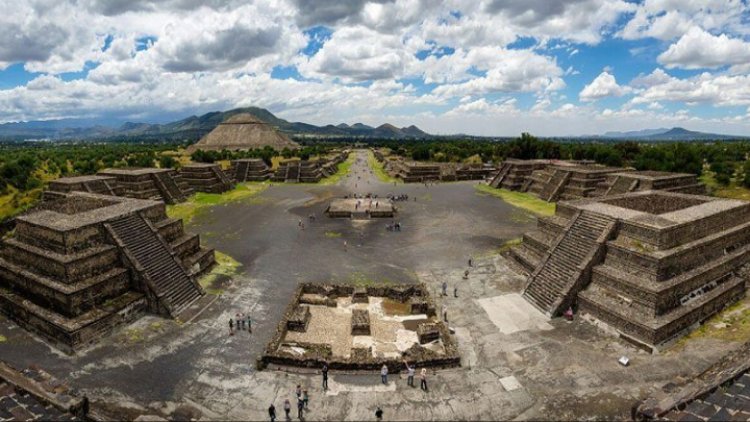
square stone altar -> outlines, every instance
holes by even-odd
[[[386,198],[343,198],[333,200],[326,211],[327,215],[332,218],[346,218],[359,219],[382,218],[390,218],[394,217],[396,210],[392,203]]]

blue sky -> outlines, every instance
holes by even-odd
[[[0,27],[13,34],[0,49],[0,122],[70,118],[159,122],[183,116],[247,105],[265,107],[284,119],[321,124],[351,123],[417,125],[432,133],[464,133],[507,136],[526,131],[541,135],[573,135],[676,126],[697,130],[750,135],[750,17],[747,0],[685,0],[680,2],[605,0],[456,0],[437,2],[424,0],[350,1],[256,0],[218,0],[207,6],[185,1],[63,0],[46,9],[24,3],[0,17]]]

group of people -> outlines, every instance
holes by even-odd
[[[230,317],[229,322],[229,335],[233,336],[235,331],[243,331],[247,328],[248,333],[252,333],[252,320],[249,313],[246,315],[242,313],[237,313],[234,318]]]
[[[386,225],[386,230],[389,231],[395,231],[400,232],[401,230],[401,226],[400,222],[398,222],[392,221],[392,222]]]
[[[297,415],[298,419],[303,420],[304,418],[304,412],[308,409],[309,399],[308,391],[306,389],[302,389],[301,385],[297,385],[295,392],[297,403]],[[290,415],[292,408],[291,403],[289,399],[285,399],[283,405],[283,409],[285,413],[285,417],[287,421],[292,420]],[[276,410],[275,406],[272,402],[268,409],[269,419],[273,422],[276,420]]]
[[[388,197],[392,202],[401,201],[408,201],[409,197],[407,194],[402,194],[398,195],[388,195]]]
[[[415,387],[414,382],[416,367],[410,366],[406,360],[403,361],[407,374],[407,385],[411,387]],[[428,391],[427,382],[427,369],[422,367],[420,374],[420,388],[424,391]],[[388,383],[388,367],[384,364],[381,369],[381,381],[384,385]]]

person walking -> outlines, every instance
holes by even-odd
[[[442,284],[442,294],[443,296],[447,296],[447,291],[448,285],[447,281],[443,281]]]
[[[453,294],[454,294],[454,298],[457,298],[458,296],[457,291],[458,293],[458,285],[456,285],[458,284],[454,285]]]
[[[380,421],[381,421],[383,416],[383,412],[381,408],[378,405],[376,408],[375,415],[377,420]]]
[[[300,400],[302,396],[302,390],[301,385],[297,385],[295,393],[298,400]]]
[[[247,320],[248,332],[251,333],[252,333],[252,322],[249,312],[247,315]]]
[[[409,366],[408,362],[404,361],[407,371],[407,385],[413,388],[414,386],[414,382],[415,368],[410,366]]]
[[[272,402],[268,409],[269,418],[271,422],[275,422],[276,418],[276,412],[275,407],[273,403]]]
[[[233,334],[234,321],[231,317],[229,320],[229,334],[231,337],[234,333]]]
[[[426,368],[422,368],[420,374],[420,386],[421,390],[426,391],[424,392],[428,391],[427,382],[427,370]]]
[[[387,384],[388,369],[387,365],[384,364],[381,369],[381,380],[383,384]]]
[[[308,409],[309,399],[308,391],[306,388],[304,391],[303,389],[303,394],[302,398],[304,403],[304,408],[307,409]]]
[[[291,420],[290,413],[291,409],[291,405],[289,399],[285,399],[284,404],[284,409],[287,421]]]
[[[443,318],[444,322],[448,323],[448,311],[447,306],[444,306],[443,309]]]
[[[325,362],[322,369],[322,386],[324,390],[328,390],[328,370],[329,370],[328,366]]]
[[[471,267],[473,266],[473,261],[472,257],[469,257],[468,262],[468,266]]]

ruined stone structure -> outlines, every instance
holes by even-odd
[[[511,249],[511,256],[530,272],[524,295],[530,302],[549,315],[557,315],[577,302],[579,310],[613,327],[624,337],[647,347],[657,346],[677,336],[695,324],[701,322],[745,294],[744,280],[739,271],[750,259],[750,203],[742,201],[658,191],[645,191],[592,199],[559,202],[555,216],[539,218],[539,229],[524,235],[524,243]]]
[[[344,150],[344,152],[336,153],[310,160],[302,160],[294,159],[282,161],[272,176],[273,182],[310,183],[314,183],[318,182],[323,178],[333,175],[338,171],[338,165],[348,158],[349,152]]]
[[[96,175],[84,176],[65,177],[54,180],[50,182],[48,188],[44,193],[44,200],[56,199],[61,197],[68,193],[76,191],[118,196],[122,195],[123,190],[119,185],[116,178],[108,176]]]
[[[257,366],[264,368],[270,365],[320,368],[324,362],[333,370],[379,371],[385,363],[393,374],[404,369],[403,360],[417,367],[454,367],[460,365],[460,355],[457,343],[446,325],[437,316],[425,285],[396,285],[361,287],[305,283],[299,286],[278,325],[276,334],[267,346]],[[401,310],[398,314],[391,314],[383,306],[384,301],[388,301]],[[402,350],[397,349],[392,339],[396,337],[396,330],[389,333],[388,329],[408,331],[399,333]],[[331,330],[330,323],[351,328],[342,330]],[[413,343],[403,342],[411,336]],[[399,318],[404,318],[404,322],[398,322]]]
[[[747,357],[750,350],[750,343],[746,343],[738,349],[725,356],[695,378],[670,382],[659,391],[636,406],[634,419],[640,421],[654,420],[671,421],[725,421],[729,420],[740,421],[750,420],[750,362]]]
[[[390,172],[393,176],[398,177],[406,183],[416,182],[437,181],[441,180],[442,171],[440,165],[433,163],[424,163],[409,161],[400,161],[392,161]]]
[[[106,176],[115,178],[123,196],[138,199],[144,199],[161,200],[168,204],[183,202],[192,194],[192,190],[185,182],[175,170],[167,168],[165,169],[153,168],[114,168],[102,170],[97,174],[100,176]]]
[[[259,181],[264,181],[270,178],[272,174],[270,167],[261,159],[240,159],[236,160],[232,160],[229,174],[236,182]]]
[[[35,332],[69,353],[94,342],[117,326],[134,320],[147,310],[167,316],[176,316],[204,293],[194,278],[214,265],[214,250],[201,248],[199,236],[184,233],[181,220],[168,218],[165,213],[165,204],[159,201],[143,200],[78,192],[73,192],[55,200],[43,202],[37,209],[17,218],[14,235],[3,241],[0,247],[0,310],[23,327]]]
[[[533,172],[527,190],[542,199],[549,202],[599,196],[605,193],[599,189],[606,181],[608,175],[615,173],[624,173],[630,170],[622,168],[593,165],[583,165],[555,164]]]
[[[203,163],[192,163],[182,167],[179,172],[181,177],[190,188],[194,191],[212,193],[222,193],[231,190],[233,186],[232,180],[224,173],[219,164]]]
[[[529,160],[507,159],[502,164],[497,174],[493,178],[489,184],[494,188],[499,188],[516,191],[525,190],[528,188],[527,182],[534,171],[543,169],[549,165],[550,160]]]
[[[697,194],[701,195],[706,193],[705,186],[699,182],[697,176],[692,174],[649,171],[630,171],[632,172],[614,173],[607,175],[604,185],[599,191],[605,196],[622,194],[630,192],[652,190],[661,190],[671,192],[693,194]]]

